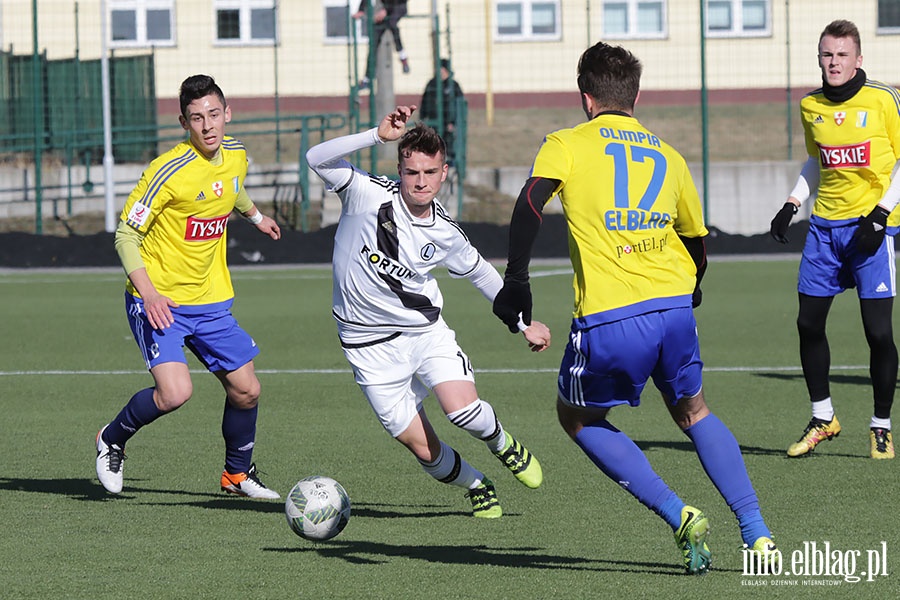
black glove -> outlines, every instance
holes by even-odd
[[[885,235],[887,219],[891,212],[879,205],[878,205],[866,216],[859,219],[857,229],[853,237],[856,240],[857,248],[861,253],[868,255],[874,254],[883,243]]]
[[[699,285],[697,285],[694,290],[692,296],[692,308],[697,308],[702,302],[702,291]]]
[[[493,302],[493,312],[509,329],[510,333],[518,333],[519,314],[521,313],[523,322],[527,325],[531,325],[532,303],[532,296],[529,282],[524,283],[512,281],[507,281],[498,293]]]
[[[798,207],[793,202],[786,202],[776,215],[771,222],[770,231],[771,236],[779,243],[786,244],[789,240],[786,235],[792,218],[798,211]]]

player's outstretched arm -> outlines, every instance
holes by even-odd
[[[517,323],[520,316],[526,325],[531,324],[532,299],[529,281],[529,266],[533,244],[541,227],[543,206],[552,198],[561,181],[553,179],[533,177],[526,181],[519,195],[511,217],[509,235],[508,258],[503,287],[493,301],[493,312],[508,328],[512,334],[518,331]]]
[[[520,318],[525,325],[531,324],[532,298],[530,284],[527,280],[523,282],[511,281],[504,282],[503,286],[493,300],[492,311],[508,328],[511,333],[515,333],[520,330],[518,326]]]
[[[536,320],[532,320],[531,325],[524,330],[523,334],[533,352],[541,352],[550,347],[551,341],[551,333],[548,327],[544,324]]]
[[[394,111],[385,116],[378,126],[377,132],[380,139],[385,142],[394,141],[400,138],[405,132],[407,123],[417,108],[416,104],[408,106],[397,106]]]

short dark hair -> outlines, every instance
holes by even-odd
[[[602,42],[598,43],[584,51],[579,60],[577,81],[580,92],[589,95],[603,107],[608,109],[633,110],[640,87],[640,79],[642,72],[642,66],[639,60],[629,51],[619,46],[612,46]]]
[[[441,155],[442,160],[446,160],[446,145],[444,141],[434,128],[427,125],[421,122],[417,122],[415,126],[406,131],[400,139],[398,150],[398,160],[402,161],[405,158],[409,158],[413,152],[420,152],[429,156]]]
[[[851,38],[856,44],[858,54],[861,54],[861,44],[859,32],[857,26],[852,22],[848,20],[835,20],[827,25],[820,35],[819,42],[827,35],[836,38]]]
[[[225,96],[221,89],[212,77],[208,75],[198,74],[189,77],[182,82],[179,93],[179,98],[181,114],[186,117],[188,116],[186,112],[189,104],[193,101],[208,95],[216,95],[220,100],[224,106],[227,106]]]

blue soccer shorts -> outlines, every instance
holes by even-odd
[[[853,235],[857,230],[855,224],[837,227],[822,227],[811,221],[805,243],[799,268],[798,293],[816,297],[832,297],[850,288],[856,288],[860,299],[893,298],[896,294],[896,272],[894,242],[895,228],[889,228],[884,242],[874,254],[869,256],[858,253]]]
[[[149,323],[144,312],[142,299],[125,293],[126,310],[133,335],[141,351],[148,369],[166,362],[188,363],[184,351],[185,346],[212,372],[236,370],[251,361],[259,353],[259,349],[250,335],[241,329],[226,303],[215,305],[210,312],[199,314],[180,312],[178,308],[171,309],[175,323],[163,330],[156,330]]]
[[[691,308],[677,308],[641,315],[580,330],[573,327],[562,361],[558,378],[559,399],[570,405],[605,408],[626,404],[639,406],[641,394],[649,378],[653,379],[654,385],[674,403],[681,399],[695,396],[702,390],[702,365],[695,319]]]

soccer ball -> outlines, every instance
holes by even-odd
[[[289,525],[296,534],[306,539],[317,540],[328,540],[338,535],[346,526],[350,518],[351,508],[349,496],[341,484],[331,478],[323,476],[311,476],[301,480],[290,490],[285,503],[285,514]]]

